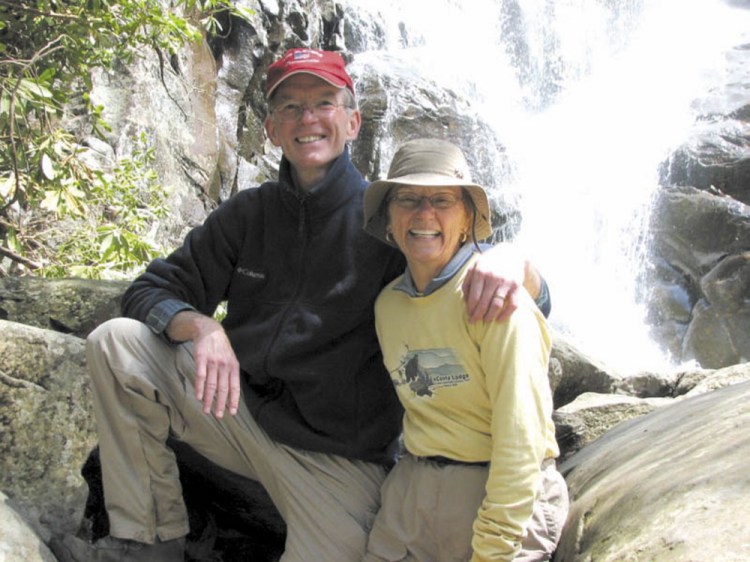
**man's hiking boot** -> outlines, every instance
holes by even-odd
[[[61,537],[56,537],[51,540],[49,546],[60,562],[184,562],[185,544],[185,537],[163,542],[158,541],[154,544],[147,544],[134,541],[109,537],[105,537],[92,544],[71,535],[66,535]]]

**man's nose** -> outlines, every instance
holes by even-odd
[[[301,120],[314,120],[318,118],[318,116],[314,109],[313,105],[303,104],[301,106],[301,114],[299,118]]]

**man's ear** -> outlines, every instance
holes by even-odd
[[[267,136],[274,146],[279,147],[280,145],[277,139],[276,132],[276,125],[273,119],[269,115],[264,121],[264,126]]]
[[[347,134],[346,141],[352,141],[356,139],[359,133],[361,126],[361,112],[357,109],[353,109],[350,114],[347,126]]]

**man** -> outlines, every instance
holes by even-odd
[[[373,324],[373,301],[382,287],[404,270],[401,253],[364,233],[361,200],[366,182],[350,161],[347,143],[357,137],[361,123],[351,79],[339,54],[295,48],[269,67],[265,88],[270,111],[264,123],[269,139],[284,152],[277,181],[242,191],[222,205],[186,237],[184,244],[165,259],[156,259],[125,293],[122,304],[125,317],[104,323],[87,338],[87,350],[99,436],[105,501],[112,533],[92,546],[70,536],[52,545],[61,561],[182,561],[188,521],[173,452],[165,445],[168,435],[182,441],[218,465],[261,482],[288,525],[283,561],[357,561],[364,553],[368,530],[378,506],[380,485],[394,459],[402,412],[382,363]],[[467,306],[474,319],[500,320],[512,310],[517,281],[489,273],[487,260],[475,273]],[[524,282],[535,295],[543,281],[529,266]],[[227,301],[227,317],[220,323],[211,318],[218,304]]]

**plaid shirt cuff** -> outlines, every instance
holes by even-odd
[[[162,336],[171,343],[179,343],[172,340],[166,335],[165,331],[172,318],[178,313],[185,310],[195,310],[195,308],[187,303],[176,299],[169,299],[160,302],[151,309],[148,314],[146,319],[146,323],[153,332]]]

